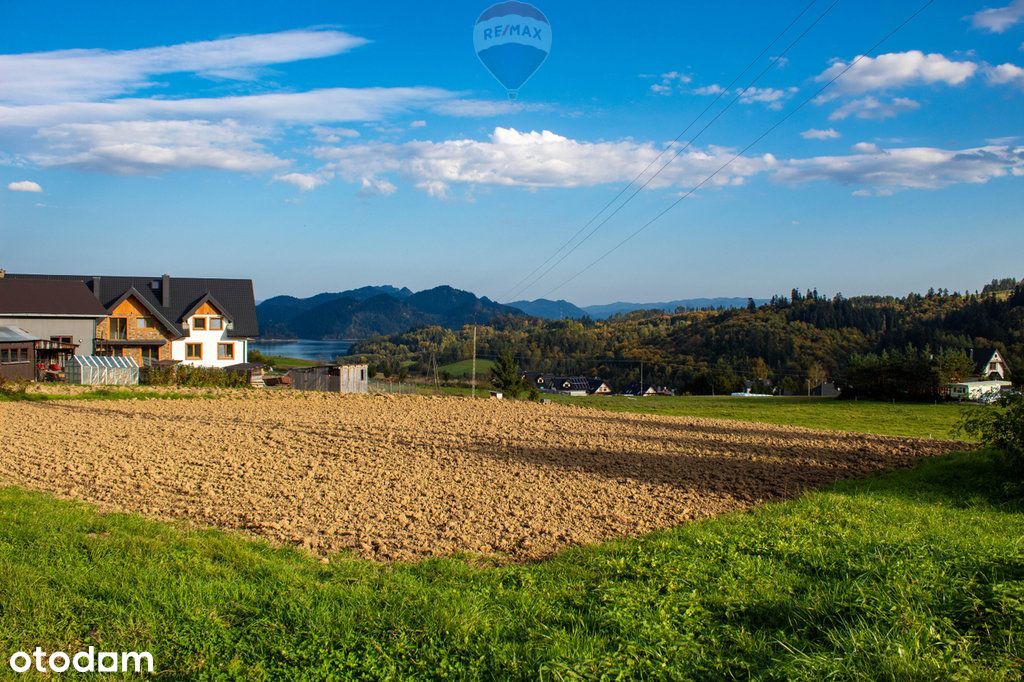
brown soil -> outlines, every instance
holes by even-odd
[[[347,549],[376,560],[407,560],[465,552],[522,560],[545,557],[564,547],[642,533],[792,495],[810,487],[910,464],[918,457],[939,454],[958,447],[955,443],[837,433],[739,422],[613,413],[567,406],[430,397],[340,396],[244,391],[217,400],[81,401],[0,403],[0,485],[16,485],[90,502],[106,510],[130,511],[161,519],[181,519],[248,532],[275,541],[300,545],[322,556]]]

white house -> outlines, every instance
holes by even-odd
[[[189,335],[171,341],[171,359],[187,365],[211,367],[224,367],[248,361],[248,338],[234,338],[228,333],[234,327],[234,322],[227,309],[208,294],[184,314],[182,327]]]
[[[948,393],[951,398],[958,400],[969,400],[973,401],[994,398],[1002,391],[1012,387],[1012,382],[1007,379],[1010,374],[1008,366],[1005,360],[998,350],[976,351],[972,349],[971,358],[977,362],[974,375],[961,382],[951,383],[948,387]]]

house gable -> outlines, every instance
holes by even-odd
[[[133,287],[125,292],[108,307],[109,316],[151,316],[162,325],[172,338],[179,338],[183,336],[181,328],[169,321],[156,307],[151,304]]]
[[[220,304],[208,291],[183,314],[181,321],[183,323],[195,316],[220,316],[225,318],[229,322],[233,322],[233,318],[225,306]]]

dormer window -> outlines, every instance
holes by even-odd
[[[203,317],[194,317],[192,326],[194,330],[207,330],[207,318]]]
[[[218,331],[223,329],[224,322],[222,317],[210,317],[209,320],[209,329],[211,330]]]

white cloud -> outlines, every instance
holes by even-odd
[[[287,183],[293,185],[302,191],[309,191],[326,183],[328,178],[315,174],[308,174],[293,172],[294,173],[281,174],[274,177],[276,181]]]
[[[156,86],[150,76],[178,73],[193,73],[208,77],[232,79],[251,79],[258,67],[338,54],[367,43],[366,39],[335,30],[295,30],[266,34],[241,36],[223,39],[131,50],[75,49],[0,56],[0,101],[11,103],[44,103],[97,100]]]
[[[851,149],[856,152],[870,154],[878,153],[880,149],[876,144],[868,142],[859,142],[852,145]]]
[[[770,110],[780,110],[786,100],[799,90],[795,87],[791,87],[784,89],[777,89],[768,87],[764,88],[751,87],[745,90],[738,90],[736,93],[740,95],[740,102],[744,104],[761,103],[766,104]]]
[[[799,90],[796,86],[782,89],[767,87],[762,88],[750,87],[746,89],[738,88],[731,92],[738,97],[741,104],[748,104],[761,103],[766,105],[769,109],[778,110],[782,108],[784,102]],[[722,94],[728,94],[720,84],[711,84],[706,86],[697,87],[689,91],[693,94],[705,96],[714,96]]]
[[[377,142],[319,149],[315,152],[326,162],[324,169],[362,187],[362,192],[392,193],[396,189],[390,177],[401,177],[434,196],[446,196],[453,185],[485,185],[532,188],[565,188],[591,186],[631,180],[658,156],[660,149],[657,145],[626,140],[611,142],[581,142],[546,131],[523,132],[498,127],[487,141],[463,139],[438,142],[418,141],[396,144]],[[718,168],[733,155],[726,148],[710,147],[705,149],[691,149],[681,155],[650,184],[651,188],[690,187]],[[715,178],[714,185],[738,185],[749,176],[766,171],[775,165],[774,156],[765,155],[756,157],[742,157]]]
[[[360,132],[356,130],[348,128],[336,128],[320,126],[315,126],[310,129],[313,134],[319,141],[330,144],[334,144],[342,142],[343,138],[355,138],[360,137]]]
[[[682,91],[682,86],[692,82],[692,77],[681,72],[675,71],[669,71],[660,75],[660,83],[655,83],[650,86],[650,90],[656,94],[665,95],[669,95],[677,91]]]
[[[10,182],[7,187],[8,191],[21,192],[41,193],[43,190],[40,184],[33,181],[25,180],[21,181]]]
[[[916,110],[921,105],[913,99],[899,97],[884,101],[872,96],[868,96],[863,98],[852,100],[842,105],[829,115],[829,120],[843,120],[851,116],[862,119],[879,120],[894,117],[901,113]]]
[[[410,128],[415,129],[419,128],[423,128],[427,126],[427,122],[424,120],[413,120],[409,125]]]
[[[839,138],[842,135],[832,127],[827,129],[810,129],[800,133],[802,138],[818,140],[833,139]]]
[[[1016,24],[1024,20],[1024,0],[1015,0],[1005,7],[984,9],[971,16],[973,27],[997,33],[1001,33]]]
[[[328,122],[363,121],[376,121],[395,114],[452,103],[457,94],[442,89],[422,87],[400,87],[396,88],[333,88],[294,93],[274,93],[254,95],[169,100],[163,99],[125,98],[102,102],[87,102],[17,106],[0,106],[0,127],[37,127],[69,122],[88,122],[138,120],[152,118],[168,118],[243,119],[248,121],[317,124]]]
[[[1015,65],[1010,63],[1005,63],[1000,65],[986,67],[985,71],[988,82],[993,85],[1012,84],[1024,88],[1024,68]]]
[[[709,85],[696,88],[691,92],[700,95],[717,95],[725,92],[725,89],[721,86],[717,84],[711,84]]]
[[[142,174],[194,168],[206,168],[231,171],[254,172],[273,170],[285,166],[288,162],[266,152],[257,139],[266,135],[266,131],[229,120],[216,123],[199,120],[178,120],[174,121],[129,121],[105,123],[63,124],[40,130],[37,136],[46,147],[28,157],[42,167],[71,167],[117,174]]]
[[[1024,174],[1024,147],[990,146],[958,150],[947,150],[927,147],[883,149],[870,145],[862,148],[858,153],[842,156],[825,156],[802,159],[791,159],[783,162],[773,174],[774,180],[793,184],[817,181],[830,181],[848,185],[859,185],[858,196],[870,194],[878,195],[906,189],[934,189],[958,183],[984,183],[995,178]]]
[[[846,73],[831,86],[829,94],[823,96],[819,101],[827,101],[845,94],[852,95],[913,85],[932,84],[960,85],[973,76],[978,68],[977,64],[967,61],[953,61],[938,53],[927,54],[914,50],[905,52],[883,54],[875,58],[863,57]],[[815,78],[819,82],[830,81],[857,59],[849,61],[835,60],[830,67]]]
[[[317,177],[336,176],[359,187],[359,195],[394,194],[398,177],[434,197],[447,197],[455,187],[487,185],[530,189],[584,187],[630,181],[658,155],[658,145],[630,140],[587,142],[570,139],[548,131],[521,132],[513,129],[496,128],[489,140],[412,141],[400,145],[378,142],[317,149],[316,154],[326,162]],[[780,160],[771,155],[741,157],[712,181],[717,186],[743,184],[747,179],[763,174],[780,183],[796,185],[820,180],[854,186],[859,194],[878,196],[911,189],[933,189],[957,183],[982,183],[1004,176],[1024,176],[1024,146],[995,145],[958,150],[923,147],[884,149],[873,143],[856,143],[851,154]],[[725,148],[690,149],[664,170],[650,188],[690,188],[731,159],[734,152]]]

